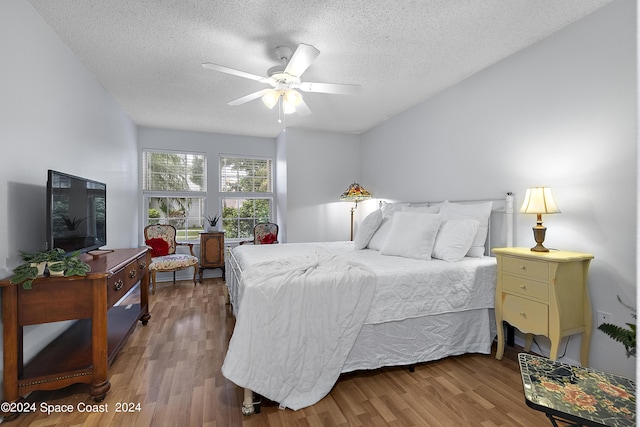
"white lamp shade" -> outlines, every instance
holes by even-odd
[[[555,202],[550,188],[546,187],[534,187],[526,190],[526,192],[523,203],[520,209],[520,213],[539,214],[548,214],[559,213],[561,212]]]
[[[283,103],[283,110],[284,114],[291,114],[296,112],[296,107],[292,103],[285,101]]]
[[[279,97],[280,99],[280,93],[277,91],[273,90],[269,92],[262,96],[262,100],[265,105],[266,106],[270,109],[271,109],[277,104]]]
[[[300,104],[302,97],[297,91],[290,89],[284,93],[283,98],[283,110],[284,114],[291,114],[296,112],[296,106]]]
[[[285,103],[289,103],[293,105],[294,107],[301,103],[302,97],[300,93],[292,89],[290,89],[285,92],[284,99]]]

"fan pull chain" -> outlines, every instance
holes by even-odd
[[[284,113],[283,96],[282,92],[278,100],[278,111],[279,115],[278,122],[279,123],[283,124],[283,128],[286,128],[286,116]]]

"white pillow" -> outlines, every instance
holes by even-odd
[[[435,258],[450,262],[454,262],[462,260],[469,250],[476,235],[479,227],[479,221],[472,219],[451,219],[442,222],[437,234],[432,256]]]
[[[368,248],[380,251],[382,247],[391,228],[391,222],[392,217],[383,217],[382,221],[380,225],[371,238],[368,244]]]
[[[356,233],[354,240],[354,245],[355,249],[362,249],[366,248],[370,240],[380,225],[382,221],[382,211],[378,209],[367,216],[362,222]]]
[[[394,213],[391,223],[391,228],[389,233],[380,252],[383,255],[390,255],[427,260],[430,260],[435,240],[441,221],[439,215],[399,211]]]
[[[385,218],[393,216],[393,213],[397,211],[401,210],[405,207],[408,207],[410,204],[407,202],[390,203],[386,202],[382,202],[381,208],[383,216]]]
[[[465,204],[448,202],[443,203],[440,212],[442,220],[455,219],[475,219],[479,221],[479,225],[478,230],[470,248],[466,255],[470,257],[482,257],[485,252],[485,244],[488,232],[488,224],[493,202],[487,202]]]

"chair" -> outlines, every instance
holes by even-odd
[[[249,240],[240,242],[239,245],[246,244],[252,244],[256,245],[263,244],[275,244],[279,243],[277,239],[279,230],[278,224],[268,222],[266,223],[259,223],[255,225],[254,230],[254,236],[253,240]]]
[[[184,243],[176,241],[176,230],[174,226],[163,224],[147,225],[144,230],[145,243],[150,247],[152,258],[151,262],[148,268],[151,274],[152,284],[152,293],[155,294],[157,272],[173,272],[173,282],[175,285],[175,272],[181,270],[193,267],[194,271],[193,275],[194,287],[196,284],[196,276],[199,261],[193,252],[193,243]],[[190,254],[186,254],[176,253],[177,246],[189,246]]]

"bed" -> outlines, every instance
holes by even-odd
[[[466,353],[489,354],[496,332],[493,312],[497,263],[490,255],[490,247],[511,246],[513,221],[512,196],[508,195],[503,200],[427,203],[384,203],[363,220],[353,242],[326,242],[239,246],[228,251],[226,259],[227,287],[236,323],[222,369],[223,376],[245,389],[242,413],[248,415],[259,409],[253,398],[254,392],[278,403],[281,408],[299,409],[316,403],[330,391],[341,373],[392,366],[408,366]]]

